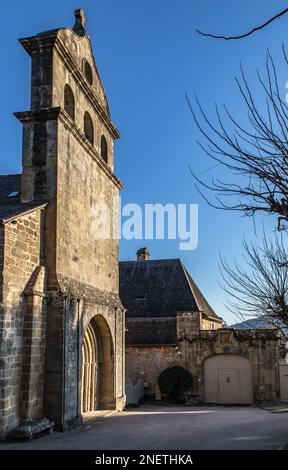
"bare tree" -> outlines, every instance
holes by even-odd
[[[282,11],[263,23],[259,26],[255,27],[247,32],[243,34],[234,36],[231,36],[217,35],[209,33],[205,33],[196,28],[196,30],[200,35],[216,39],[231,40],[237,40],[245,38],[255,33],[256,32],[265,28],[273,22],[279,19],[287,13],[288,13],[288,8],[287,8]]]
[[[227,263],[221,259],[221,272],[224,283],[223,289],[229,294],[231,300],[228,301],[227,308],[238,317],[242,319],[252,318],[250,317],[265,318],[272,325],[277,328],[281,329],[283,325],[288,326],[288,256],[282,238],[276,237],[272,240],[268,240],[264,235],[262,246],[253,245],[249,246],[246,241],[243,242],[246,265],[245,269],[235,262],[234,268],[229,267]]]
[[[247,110],[248,122],[246,126],[238,122],[225,105],[221,112],[216,104],[215,122],[210,121],[196,96],[193,107],[187,95],[186,98],[197,127],[204,139],[198,143],[214,163],[214,167],[224,167],[228,172],[228,182],[218,178],[213,178],[207,182],[200,178],[190,169],[194,177],[195,185],[197,189],[210,205],[219,209],[240,211],[248,216],[252,216],[257,212],[273,213],[278,215],[278,229],[282,228],[281,223],[288,220],[288,107],[284,97],[280,93],[275,64],[268,50],[267,53],[265,74],[264,79],[258,71],[258,79],[264,93],[264,104],[261,109],[256,103],[241,66],[241,79],[235,78],[239,90]],[[283,46],[283,55],[287,66],[288,60]],[[214,198],[210,199],[213,192]],[[223,118],[227,120],[226,125]],[[209,198],[206,191],[210,193]]]

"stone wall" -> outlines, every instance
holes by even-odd
[[[187,345],[181,343],[181,350],[183,350],[184,365],[188,364],[197,384],[195,392],[204,398],[205,396],[204,371],[204,362],[206,358],[216,354],[236,354],[248,358],[252,366],[254,399],[255,403],[270,401],[274,401],[279,399],[279,378],[278,365],[281,341],[276,330],[237,330],[223,329],[216,331],[200,331],[199,336],[193,341]]]
[[[31,307],[32,298],[27,299],[26,293],[40,262],[41,210],[35,210],[34,212],[11,221],[1,226],[1,233],[5,240],[4,249],[2,244],[2,251],[4,255],[4,265],[1,270],[2,278],[1,327],[1,333],[0,372],[1,376],[0,421],[0,435],[2,436],[18,424],[20,418],[30,418],[30,411],[34,417],[42,412],[43,387],[43,371],[45,340],[43,332],[43,325],[41,316],[42,305],[38,305],[39,319],[33,319],[31,309],[29,314],[29,303]],[[30,377],[34,372],[37,376],[37,386],[30,381]],[[36,342],[32,343],[32,332],[37,333]],[[30,402],[29,409],[27,403],[28,398]]]
[[[223,327],[223,323],[219,321],[215,321],[215,320],[211,318],[206,318],[203,314],[201,317],[201,330],[215,330],[219,329]]]
[[[202,317],[201,313],[197,312],[182,312],[177,314],[177,340],[182,339],[191,339],[195,337],[198,333],[201,328],[202,321]]]
[[[201,331],[190,338],[179,337],[178,342],[178,348],[172,345],[168,346],[157,345],[133,346],[126,345],[126,383],[133,382],[142,377],[147,384],[148,396],[156,396],[158,388],[158,380],[160,373],[169,367],[179,365],[187,369],[192,375],[194,380],[193,387],[193,392],[201,400],[205,401],[204,367],[205,359],[216,354],[235,354],[248,358],[252,366],[254,402],[277,401],[280,395],[278,365],[281,341],[278,336],[277,332],[268,330],[233,330],[224,329],[215,331]]]
[[[93,122],[94,132],[94,147],[100,156],[101,150],[101,136],[104,135],[107,141],[108,147],[108,164],[112,172],[114,168],[114,140],[109,130],[101,118],[93,103],[85,92],[87,84],[84,82],[82,83],[84,90],[79,85],[79,78],[69,70],[66,63],[63,62],[63,58],[56,49],[53,56],[54,69],[58,69],[53,80],[53,93],[52,106],[55,107],[61,106],[64,110],[64,88],[65,84],[69,85],[73,92],[75,100],[75,123],[78,128],[83,131],[84,125],[84,115],[86,111],[89,112]],[[93,77],[93,81],[92,88],[104,109],[108,106],[106,100],[103,90],[100,78],[94,69],[94,59],[92,53],[90,42],[85,38],[80,39],[70,32],[66,30],[59,33],[60,37],[64,39],[66,45],[72,50],[73,58],[82,72],[83,60],[87,60],[92,69]],[[75,48],[75,42],[78,43]]]
[[[117,293],[119,289],[118,256],[118,239],[113,239],[113,203],[118,194],[119,189],[90,154],[84,150],[82,143],[59,121],[58,134],[57,190],[57,240],[56,271],[83,283],[105,291]],[[93,231],[94,226],[97,222],[96,204],[105,204],[109,212],[110,219],[108,223],[111,231],[107,239],[97,239]],[[81,220],[81,230],[78,229]]]
[[[159,376],[164,369],[178,365],[182,366],[183,362],[181,356],[177,354],[177,351],[173,345],[161,345],[147,346],[149,345],[136,346],[126,345],[126,384],[132,383],[140,379],[144,379],[145,385],[145,397],[154,397],[157,392]]]

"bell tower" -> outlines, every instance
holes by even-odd
[[[110,393],[105,395],[105,406],[110,409],[121,409],[124,404],[124,333],[123,308],[119,299],[118,252],[118,239],[96,239],[92,229],[96,204],[105,204],[111,212],[111,234],[113,225],[113,200],[117,198],[122,185],[114,173],[114,142],[121,136],[112,120],[105,91],[95,61],[91,43],[86,30],[85,12],[80,9],[75,11],[75,23],[73,28],[57,29],[19,40],[32,59],[31,111],[16,113],[16,117],[23,123],[23,147],[22,202],[43,201],[47,202],[45,221],[45,262],[48,268],[47,291],[47,339],[45,369],[45,403],[46,415],[56,423],[59,429],[64,429],[81,414],[81,347],[88,324],[91,320],[101,343],[101,329],[114,345],[113,351],[108,348],[101,372],[105,384],[110,373]],[[99,403],[104,404],[102,398]]]
[[[31,111],[22,113],[15,113],[16,117],[23,123],[23,157],[22,202],[43,199],[51,200],[55,195],[55,189],[57,189],[56,170],[59,151],[59,122],[64,123],[71,133],[77,133],[83,144],[87,144],[89,150],[108,174],[113,178],[114,160],[114,141],[120,137],[119,133],[111,120],[108,103],[103,85],[95,62],[91,44],[85,28],[85,15],[83,9],[77,9],[75,13],[75,24],[73,29],[61,29],[45,32],[29,38],[20,39],[21,44],[31,57],[32,61]]]

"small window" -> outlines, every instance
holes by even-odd
[[[71,118],[71,119],[75,121],[75,102],[74,95],[72,90],[68,84],[66,84],[64,90],[64,108],[67,113]]]
[[[108,148],[107,141],[104,135],[102,135],[101,140],[101,157],[106,161],[104,162],[108,163]]]
[[[83,64],[83,68],[84,74],[86,79],[90,86],[91,85],[93,84],[93,75],[91,67],[89,63],[84,58]]]
[[[93,146],[94,144],[94,129],[92,119],[89,113],[87,112],[85,112],[84,119],[84,133],[86,137],[90,142]]]

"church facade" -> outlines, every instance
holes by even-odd
[[[76,10],[74,28],[53,30],[19,40],[32,59],[31,110],[14,114],[23,125],[23,171],[21,175],[0,176],[0,429],[0,437],[5,438],[13,432],[25,432],[25,423],[37,432],[55,423],[57,429],[64,430],[80,420],[83,413],[99,409],[122,410],[125,404],[124,379],[124,311],[119,296],[118,240],[95,240],[93,233],[93,208],[99,201],[112,209],[112,202],[123,186],[114,173],[114,141],[121,136],[111,119],[107,100],[94,58],[91,43],[85,29],[85,18],[82,10]]]

